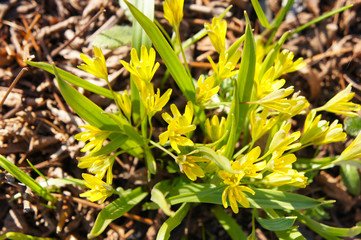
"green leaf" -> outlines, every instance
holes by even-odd
[[[61,69],[56,67],[55,69],[56,69],[58,74],[61,78],[69,83],[74,85],[85,89],[96,94],[98,94],[108,98],[113,99],[113,96],[110,90],[95,85],[85,80],[65,71]],[[42,62],[37,62],[25,61],[26,63],[30,65],[44,70],[50,73],[55,75],[54,73],[53,66],[50,64]]]
[[[222,205],[222,201],[221,197],[225,186],[218,187],[213,184],[197,183],[191,182],[182,178],[177,178],[179,179],[171,181],[169,180],[160,182],[154,187],[162,191],[167,197],[168,203],[172,205],[185,202],[202,203],[209,203]],[[246,192],[245,193],[249,201],[252,208],[256,208],[287,209],[291,210],[298,209],[305,209],[315,207],[324,203],[323,202],[298,194],[266,189],[253,189],[255,192],[255,196]]]
[[[337,237],[353,237],[360,234],[361,232],[361,224],[359,223],[355,226],[351,228],[343,228],[333,227],[323,224],[320,223],[301,213],[297,211],[293,211],[292,213],[298,216],[298,221],[299,221],[306,225],[312,230],[318,234],[326,239],[332,239],[330,240],[336,239],[341,239]]]
[[[97,35],[96,36],[92,42],[92,45],[96,46],[100,48],[114,49],[128,44],[131,43],[132,35],[132,27],[130,26],[125,25],[125,26],[116,25],[104,31],[103,31]]]
[[[233,240],[246,240],[247,238],[246,234],[243,231],[236,221],[236,220],[232,218],[229,214],[227,214],[221,206],[216,206],[211,209],[212,212],[216,217],[219,222]]]
[[[108,129],[114,130],[119,129],[112,119],[109,118],[102,114],[103,110],[98,106],[90,100],[81,94],[67,83],[63,81],[63,80],[58,73],[54,65],[53,66],[53,70],[57,80],[59,88],[65,100],[68,104],[80,117],[86,121],[91,125],[103,130],[110,130]]]
[[[114,220],[120,217],[126,213],[146,197],[148,193],[144,191],[139,187],[132,191],[125,193],[119,198],[108,205],[103,209],[99,213],[92,229],[90,233],[88,234],[88,238],[93,238],[101,234],[110,223]]]
[[[235,148],[235,144],[238,140],[245,123],[248,111],[249,106],[245,103],[251,101],[251,96],[253,89],[254,79],[256,60],[256,51],[255,42],[249,20],[246,12],[245,11],[246,23],[247,21],[244,47],[242,57],[236,83],[234,95],[230,112],[227,119],[227,124],[226,129],[230,131],[230,135],[227,143],[224,155],[231,160]],[[235,131],[232,131],[234,125],[235,127]]]
[[[334,10],[324,14],[319,17],[318,17],[303,25],[293,31],[292,34],[297,33],[311,26],[312,25],[317,23],[334,15],[343,11],[348,10],[346,9],[350,8],[354,6],[351,4]]]
[[[288,216],[290,217],[284,217],[273,219],[266,219],[258,217],[256,217],[257,220],[263,228],[264,228],[271,231],[283,231],[288,229],[292,227],[297,217],[293,216]]]
[[[213,162],[216,163],[219,168],[227,171],[228,172],[237,174],[240,171],[236,171],[232,169],[231,165],[230,160],[222,155],[218,155],[213,149],[206,147],[200,146],[196,148],[199,151],[200,155],[201,156],[208,159]]]
[[[0,166],[8,172],[18,180],[27,186],[44,199],[53,203],[55,203],[58,201],[57,198],[50,194],[50,193],[47,189],[43,187],[31,177],[21,170],[15,165],[6,159],[4,156],[0,155]]]
[[[361,193],[360,181],[361,183],[359,171],[357,167],[358,166],[353,166],[349,164],[344,164],[340,166],[341,172],[341,176],[343,184],[346,186],[348,192],[355,196],[357,196]]]
[[[164,61],[167,68],[170,72],[179,87],[187,99],[195,103],[195,88],[192,79],[188,75],[179,59],[161,32],[154,23],[141,12],[133,5],[126,0],[123,1],[126,3],[133,15],[140,24],[151,40],[154,46],[161,57]]]
[[[306,238],[298,231],[297,227],[293,227],[284,231],[277,231],[275,232],[279,240],[306,240]]]
[[[157,204],[163,211],[167,216],[173,216],[174,214],[174,213],[171,209],[169,204],[167,202],[165,197],[162,192],[158,189],[157,188],[153,188],[151,192],[151,198],[150,200]]]
[[[361,118],[359,117],[347,117],[344,121],[344,123],[345,131],[350,135],[354,137],[356,137],[360,131],[361,129]]]
[[[264,12],[261,7],[258,0],[251,0],[253,6],[259,20],[263,27],[264,27],[268,29],[272,28],[272,27],[269,23],[264,13]]]
[[[179,209],[177,210],[173,216],[168,218],[162,225],[158,232],[156,240],[168,240],[170,237],[170,232],[181,223],[184,218],[188,212],[191,204],[183,203]]]

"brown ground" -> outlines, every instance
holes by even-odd
[[[92,47],[89,43],[97,29],[105,24],[129,24],[127,18],[118,6],[118,1],[76,0],[1,0],[0,8],[0,102],[18,74],[26,65],[23,60],[31,55],[35,56],[34,61],[54,62],[58,66],[99,85],[106,85],[76,68],[81,62],[79,57],[80,51],[92,55]],[[81,156],[79,151],[82,146],[72,137],[79,131],[77,126],[85,124],[67,106],[53,81],[53,75],[29,66],[4,103],[0,115],[0,153],[39,181],[43,180],[28,166],[27,159],[48,178],[65,177],[81,178],[82,170],[77,168],[77,157]],[[353,2],[354,7],[298,34],[290,39],[284,47],[295,52],[296,56],[305,58],[308,65],[297,73],[287,76],[288,81],[304,94],[314,106],[319,106],[349,83],[353,83],[355,94],[355,101],[360,102],[361,98],[361,25],[360,20],[361,2],[357,0],[337,0],[333,1],[317,0],[306,0],[302,6],[293,11],[280,29],[279,36],[285,31],[298,26],[326,12]],[[29,192],[28,197],[9,201],[18,191],[26,191],[24,187],[5,173],[1,175],[0,194],[0,235],[6,232],[21,232],[37,236],[67,239],[85,239],[99,210],[99,205],[80,200],[77,196],[84,190],[74,186],[62,186],[59,196],[60,201],[55,211],[44,207],[44,201]],[[361,198],[352,196],[345,191],[345,187],[340,182],[339,170],[337,168],[322,173],[302,193],[315,198],[337,199],[335,206],[328,211],[330,218],[324,222],[337,227],[351,227],[361,220]],[[245,24],[242,11],[246,9],[252,19],[256,17],[249,1],[242,0],[191,0],[185,7],[185,18],[182,25],[183,39],[188,38],[201,29],[204,23],[209,21],[231,4],[235,5],[227,17],[229,30],[227,35],[231,43],[244,32]],[[117,220],[107,228],[99,239],[153,239],[160,225],[167,217],[160,211],[141,212],[141,207],[137,206],[128,215]],[[174,231],[173,239],[179,239],[186,231],[191,239],[201,239],[203,231],[208,239],[228,239],[227,235],[210,211],[208,205],[199,205],[193,207],[190,213],[181,226]],[[130,46],[124,46],[112,51],[105,51],[113,87],[117,90],[128,89],[129,77],[120,64],[119,59],[129,60]],[[114,169],[115,183],[125,188],[134,186],[136,180],[144,179],[144,164],[124,155],[121,160],[124,166],[116,165]],[[208,54],[215,54],[208,38],[204,38],[188,52],[194,76],[208,70],[210,66],[206,58]],[[248,234],[250,230],[250,212],[243,209],[236,218]],[[343,144],[323,148],[319,156],[340,154]],[[169,32],[170,28],[162,17],[162,9],[160,1],[156,1],[156,18]],[[104,109],[111,103],[107,100],[85,92],[85,94]],[[276,239],[275,235],[260,228],[256,232],[259,239]],[[270,13],[279,11],[280,1],[270,1]],[[97,14],[102,5],[107,11],[93,21],[92,17]],[[304,228],[300,228],[312,239],[322,239]],[[256,33],[261,31],[257,21],[252,23]],[[158,71],[156,83],[161,80],[163,69]],[[174,100],[178,102],[184,100],[173,93]],[[59,226],[60,219],[65,219],[64,227]],[[74,34],[80,34],[68,44]],[[335,115],[327,115],[326,118],[333,119]],[[302,126],[295,121],[295,128]],[[91,24],[84,28],[87,23]]]

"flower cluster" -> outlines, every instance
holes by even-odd
[[[265,47],[262,39],[257,39],[254,77],[250,92],[250,100],[246,102],[236,102],[239,93],[232,90],[231,102],[226,103],[219,101],[223,95],[215,96],[220,91],[228,91],[222,86],[229,81],[237,86],[239,79],[233,78],[238,72],[237,66],[243,53],[238,50],[245,38],[241,38],[228,49],[226,42],[227,22],[216,16],[210,24],[204,24],[211,42],[219,56],[217,64],[210,56],[208,58],[212,68],[208,76],[202,74],[194,86],[188,87],[194,91],[192,101],[188,101],[182,115],[175,104],[170,105],[171,114],[163,111],[162,116],[167,125],[165,130],[158,135],[159,143],[152,142],[153,135],[144,131],[142,122],[142,137],[138,138],[143,148],[147,168],[152,174],[156,174],[156,161],[152,154],[149,143],[170,155],[181,171],[190,181],[207,181],[224,188],[221,197],[224,208],[230,207],[234,213],[239,213],[239,206],[247,208],[251,206],[249,199],[257,192],[256,188],[277,188],[281,186],[305,187],[308,183],[308,178],[294,167],[297,158],[294,152],[313,145],[318,146],[346,140],[346,135],[341,124],[336,120],[331,123],[323,119],[319,111],[327,111],[348,116],[356,116],[360,106],[351,102],[353,96],[350,85],[322,106],[313,110],[308,110],[309,102],[298,92],[294,92],[293,86],[285,87],[286,81],[280,78],[284,74],[301,69],[304,65],[302,58],[295,60],[292,52],[278,48]],[[86,131],[76,135],[75,139],[88,142],[81,151],[90,151],[88,156],[79,158],[79,168],[87,168],[91,174],[83,174],[85,185],[91,190],[81,195],[92,201],[103,201],[116,191],[112,188],[112,168],[117,154],[98,152],[113,132],[89,125],[85,125]],[[151,81],[160,65],[156,61],[156,51],[142,46],[140,53],[132,48],[130,63],[121,60],[122,64],[130,73],[141,100],[143,119],[147,118],[152,129],[152,117],[166,107],[173,90],[168,88],[162,96],[159,88],[155,89]],[[119,110],[118,116],[132,127],[128,133],[137,133],[139,123],[132,122],[133,103],[128,91],[114,94]],[[83,54],[81,56],[85,63],[80,68],[104,79],[108,77],[104,56],[99,48],[94,48],[95,58],[91,59]],[[184,1],[166,0],[163,5],[166,18],[178,35],[179,25],[182,18]],[[349,161],[360,157],[360,133],[353,143],[343,151],[336,161]],[[307,115],[302,132],[293,130],[291,118],[300,114]],[[235,117],[243,117],[250,127],[244,130],[243,141],[235,134],[242,126],[235,126]],[[201,125],[204,138],[202,143],[193,142],[200,137],[192,137],[197,124]],[[215,105],[224,105],[223,111],[206,112],[215,114],[207,119],[205,112],[211,108],[210,100]],[[239,146],[240,151],[235,154],[228,154],[229,146]],[[240,109],[246,109],[244,113],[236,113]],[[235,108],[245,103],[245,108]],[[174,151],[166,149],[169,145]]]
[[[173,118],[167,113],[162,114],[163,119],[168,123],[167,131],[164,132],[159,135],[159,140],[160,144],[165,145],[169,138],[169,141],[171,146],[177,153],[181,152],[178,145],[183,146],[193,146],[194,142],[184,135],[195,130],[196,126],[192,124],[193,114],[194,110],[193,109],[193,104],[190,102],[188,102],[185,111],[184,115],[181,115],[178,109],[175,104],[171,104],[171,111],[173,115]]]
[[[120,61],[126,69],[132,74],[133,80],[140,94],[141,99],[146,110],[147,114],[150,119],[154,116],[154,114],[162,110],[163,108],[168,102],[170,98],[172,91],[170,88],[161,97],[160,93],[160,89],[157,89],[157,93],[154,92],[154,88],[151,82],[157,69],[159,68],[159,62],[155,63],[155,56],[156,58],[155,50],[152,48],[148,51],[146,47],[142,45],[140,57],[139,59],[136,49],[132,49],[131,54],[131,62],[130,64],[122,60]]]

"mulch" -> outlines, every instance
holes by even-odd
[[[84,146],[73,137],[85,123],[66,104],[57,87],[53,76],[42,70],[27,66],[24,60],[30,58],[36,61],[54,62],[57,66],[100,86],[106,87],[106,83],[76,68],[81,63],[80,52],[92,56],[92,41],[97,33],[116,24],[129,25],[128,17],[117,1],[86,0],[82,1],[68,0],[2,0],[0,7],[0,153],[38,181],[44,181],[28,164],[27,159],[49,179],[67,177],[80,178],[83,171],[77,167],[77,157],[82,156],[80,149]],[[361,99],[361,9],[361,0],[339,0],[331,1],[319,0],[297,1],[276,35],[280,37],[285,31],[295,28],[328,11],[353,3],[354,7],[332,17],[293,36],[283,47],[294,52],[296,57],[303,57],[308,65],[300,71],[284,76],[289,85],[293,85],[316,107],[321,105],[352,82],[355,93],[354,101],[360,103]],[[84,189],[69,185],[60,187],[57,196],[60,200],[55,209],[46,208],[45,202],[4,171],[0,176],[0,235],[7,232],[20,232],[36,236],[66,239],[85,239],[102,205],[78,197]],[[233,7],[226,16],[228,27],[227,37],[229,45],[242,35],[245,29],[244,10],[250,15],[255,34],[263,30],[257,19],[249,0],[194,0],[186,2],[184,10],[185,14],[181,29],[183,39],[189,38],[202,28],[204,24],[221,13],[232,3]],[[325,223],[339,227],[351,227],[361,220],[361,196],[351,196],[342,185],[338,167],[327,171],[322,171],[302,193],[315,198],[336,199],[335,206],[328,210],[329,218]],[[162,211],[141,211],[141,206],[137,206],[124,216],[113,222],[98,239],[154,239],[159,228],[166,218]],[[202,234],[208,239],[228,239],[229,237],[210,211],[209,204],[195,205],[180,226],[173,231],[172,239],[179,239],[186,233],[190,239],[202,239]],[[126,189],[146,182],[144,162],[124,154],[114,168],[115,183]],[[118,91],[129,89],[129,73],[119,64],[121,59],[129,61],[130,44],[113,50],[104,50],[112,87]],[[206,56],[217,56],[207,36],[186,52],[194,78],[211,70]],[[114,108],[111,101],[80,89],[78,90],[105,110]],[[251,214],[243,208],[236,218],[247,234],[251,232]],[[330,145],[320,150],[319,157],[338,155],[347,143]],[[170,33],[171,29],[163,17],[161,1],[155,0],[155,15],[160,24]],[[281,7],[281,0],[269,0],[267,9],[270,16],[275,15]],[[172,100],[180,105],[184,105],[184,98],[171,81],[168,85],[174,88]],[[276,239],[275,235],[257,226],[257,238],[262,239]],[[160,84],[165,67],[162,65],[154,80],[155,85]],[[305,228],[299,228],[313,239],[322,239]],[[330,120],[341,117],[325,113],[324,118]],[[302,129],[302,122],[294,121],[294,129]],[[23,192],[23,197],[12,199],[15,193]]]

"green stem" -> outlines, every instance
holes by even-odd
[[[151,140],[149,140],[149,144],[150,143],[156,147],[163,151],[169,155],[175,160],[177,159],[177,156],[176,156],[172,153],[163,147],[159,144]]]
[[[176,35],[178,45],[182,55],[185,67],[189,77],[192,79],[192,77],[190,71],[184,51],[181,40],[179,31],[179,27],[178,27],[174,29],[176,33],[177,37]]]

